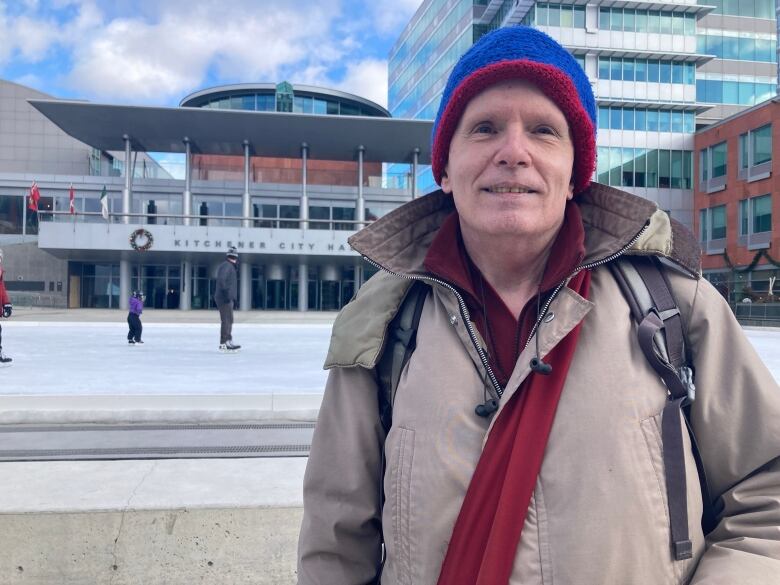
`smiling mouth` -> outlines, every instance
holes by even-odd
[[[518,194],[533,193],[537,192],[534,190],[526,187],[520,186],[496,186],[482,189],[491,193],[500,194],[513,193]]]

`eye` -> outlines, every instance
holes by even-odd
[[[540,125],[535,129],[535,133],[540,134],[554,136],[558,136],[559,134],[556,129],[551,126],[547,125]]]
[[[494,133],[493,125],[488,122],[482,122],[474,126],[472,133],[475,134],[490,134]]]

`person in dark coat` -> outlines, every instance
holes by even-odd
[[[0,249],[0,316],[4,318],[10,318],[12,311],[12,305],[3,281],[4,272],[3,265],[3,253]],[[0,325],[0,365],[9,365],[13,360],[2,352],[2,328]]]
[[[129,311],[127,319],[129,330],[127,338],[129,345],[142,344],[144,343],[141,338],[142,334],[142,325],[140,317],[143,311],[143,304],[144,296],[142,292],[138,291],[134,291],[129,301]]]
[[[237,282],[238,254],[236,248],[231,246],[226,255],[226,260],[219,265],[216,275],[216,288],[214,299],[218,309],[221,322],[219,351],[237,351],[241,346],[233,343],[232,336],[233,315],[234,305],[237,299]]]

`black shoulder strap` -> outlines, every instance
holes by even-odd
[[[688,532],[686,479],[681,424],[683,412],[690,436],[700,481],[704,506],[702,526],[706,534],[715,527],[715,515],[704,468],[688,417],[688,407],[695,398],[692,370],[681,315],[662,265],[656,257],[624,256],[609,265],[638,325],[639,344],[648,362],[663,380],[668,390],[669,399],[663,412],[662,427],[663,455],[670,515],[670,524],[673,556],[677,561],[692,557],[692,545]]]
[[[416,346],[416,336],[423,307],[430,287],[422,281],[415,280],[407,292],[395,316],[389,324],[385,337],[385,343],[376,366],[378,385],[378,405],[380,420],[386,437],[392,425],[392,412],[395,395],[401,374]],[[378,498],[379,504],[381,549],[380,560],[376,574],[370,585],[379,585],[386,557],[386,552],[381,524],[382,511],[385,498],[383,481],[386,463],[384,447],[381,454]]]
[[[376,366],[379,383],[379,394],[378,398],[380,418],[386,434],[392,425],[392,411],[395,394],[402,371],[412,354],[416,346],[416,336],[422,310],[430,286],[417,279],[408,290],[395,316],[388,327],[385,344],[380,358]]]

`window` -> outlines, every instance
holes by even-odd
[[[751,199],[752,215],[753,218],[752,227],[752,233],[771,232],[771,195],[768,194],[763,196],[757,197]]]
[[[708,210],[702,208],[699,215],[699,239],[702,244],[706,243],[709,239],[708,234]]]
[[[725,177],[727,168],[726,164],[727,160],[727,144],[725,141],[700,151],[700,179],[704,181]]]
[[[739,234],[740,236],[744,236],[748,235],[749,231],[749,213],[748,209],[749,199],[739,200],[739,221],[740,225]]]
[[[772,124],[768,124],[739,136],[739,166],[740,178],[746,178],[750,181],[765,178],[771,171],[770,165],[772,158]]]
[[[767,194],[739,201],[739,244],[748,246],[753,249],[766,247],[770,246],[771,230],[771,194]]]
[[[752,140],[751,144],[753,152],[753,165],[757,165],[766,162],[771,161],[771,124],[769,124],[751,132]]]
[[[330,208],[326,206],[317,206],[309,205],[309,219],[313,221],[309,225],[309,229],[320,230],[326,230],[330,229],[330,223],[326,220],[330,220]]]
[[[723,142],[712,147],[712,177],[714,178],[724,176],[726,175],[727,167],[727,142]]]
[[[711,223],[710,227],[711,239],[713,240],[726,238],[726,206],[724,205],[713,207],[710,211]]]

